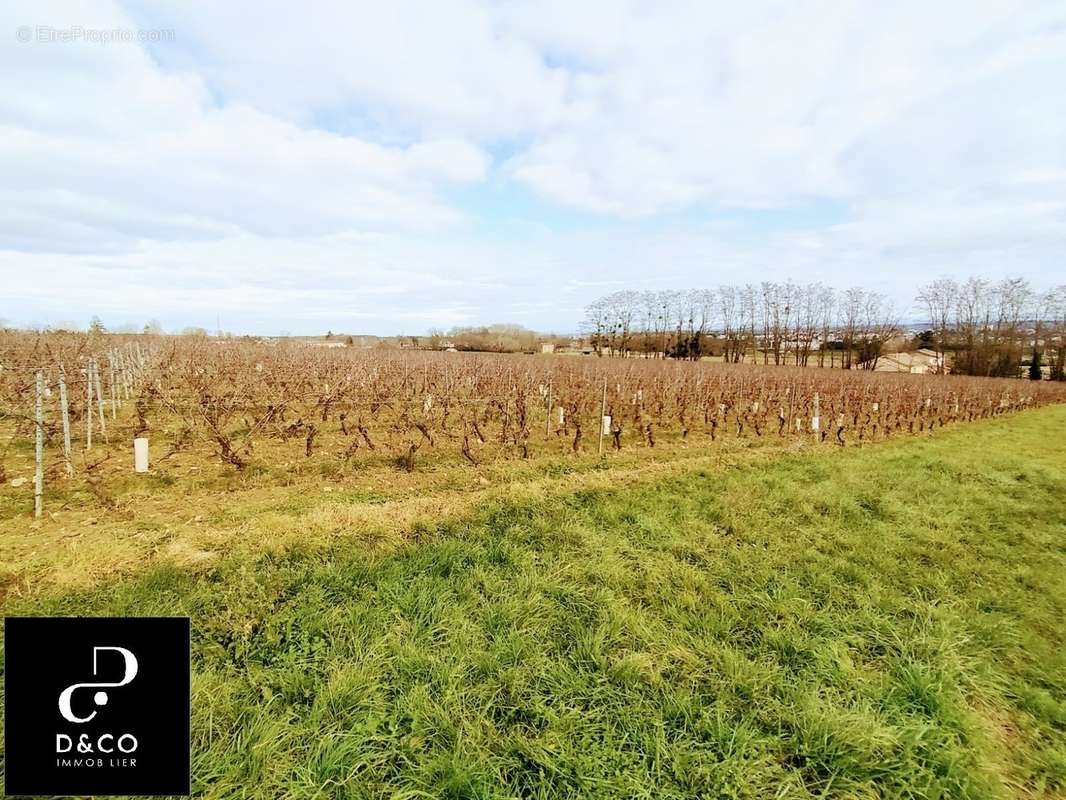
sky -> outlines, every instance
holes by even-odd
[[[214,0],[3,0],[0,11],[0,318],[13,325],[86,324],[93,314],[112,326],[158,319],[168,331],[190,326],[257,334],[402,333],[503,321],[556,333],[576,330],[586,303],[614,290],[707,287],[772,279],[881,290],[908,318],[917,286],[939,276],[1027,277],[1038,289],[1066,282],[1066,8],[1062,0],[875,2],[474,2],[218,2]]]

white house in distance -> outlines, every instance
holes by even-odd
[[[937,373],[943,371],[944,363],[943,356],[928,348],[922,348],[915,351],[894,353],[883,355],[878,358],[873,370],[880,372],[891,372],[917,374]],[[869,369],[869,361],[857,366],[861,369]]]

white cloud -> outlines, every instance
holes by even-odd
[[[443,136],[514,148],[505,173],[554,203],[625,218],[681,209],[697,201],[727,207],[786,205],[811,196],[854,198],[878,189],[866,181],[864,152],[890,144],[901,128],[917,137],[931,108],[948,137],[917,143],[929,160],[950,155],[1019,104],[997,84],[1061,81],[1066,63],[1066,10],[1056,0],[1019,6],[1010,2],[870,3],[820,0],[790,4],[563,2],[528,4],[438,3],[277,5],[253,17],[237,6],[185,1],[151,6],[150,19],[168,19],[188,34],[176,48],[156,48],[164,59],[197,64],[210,86],[259,108],[300,122],[325,117],[336,125],[407,140]],[[1040,124],[1004,140],[1007,157],[1056,140],[1059,124],[1043,105],[1055,91],[1046,85],[1036,110]],[[895,159],[890,167],[897,175],[925,178],[921,160]],[[981,102],[962,108],[954,106],[956,93],[977,95]],[[946,180],[966,178],[956,167]]]
[[[706,283],[767,277],[878,282],[903,299],[915,282],[939,272],[1014,270],[1046,283],[1060,274],[1066,226],[1066,7],[1058,0],[919,3],[828,2],[730,4],[693,2],[397,3],[271,2],[249,6],[204,0],[17,2],[0,10],[0,139],[0,265],[10,296],[40,317],[51,298],[71,317],[81,303],[99,309],[115,304],[97,280],[123,275],[118,291],[164,313],[170,307],[197,316],[220,304],[266,320],[274,303],[312,322],[333,313],[358,319],[456,321],[508,317],[539,327],[557,326],[599,286]],[[174,29],[174,40],[153,45],[19,42],[10,33],[21,25]],[[761,209],[795,215],[796,224],[774,227]],[[42,269],[61,277],[44,290],[28,277]],[[803,222],[803,210],[821,203],[835,212]]]
[[[13,37],[3,41],[0,92],[5,100],[0,116],[0,154],[6,167],[0,199],[0,236],[22,247],[82,250],[123,246],[131,240],[216,237],[249,232],[277,236],[322,235],[346,230],[430,226],[455,222],[462,216],[439,198],[440,187],[480,180],[487,170],[487,157],[477,146],[456,138],[429,139],[395,147],[300,125],[235,100],[216,104],[198,74],[165,74],[137,44],[76,42],[17,42]],[[51,6],[48,25],[135,29],[136,23],[109,3],[68,7]],[[16,22],[43,23],[39,6],[5,7],[0,25],[14,32]]]

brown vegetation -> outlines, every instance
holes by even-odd
[[[1058,384],[940,376],[915,376],[636,359],[561,359],[546,357],[314,348],[191,337],[129,337],[8,333],[0,341],[0,397],[7,440],[0,465],[9,453],[30,451],[34,431],[35,371],[41,369],[52,392],[45,399],[44,446],[47,465],[64,463],[56,384],[62,366],[67,381],[73,448],[80,473],[114,447],[124,464],[134,434],[149,436],[154,457],[171,463],[211,457],[237,471],[301,459],[325,471],[389,462],[408,472],[422,464],[466,462],[474,467],[496,458],[653,448],[671,443],[709,448],[722,439],[775,439],[853,445],[1066,400],[1066,387]],[[106,434],[98,429],[93,450],[83,460],[87,396],[81,367],[92,355],[102,367]],[[143,358],[135,385],[127,380],[120,350],[134,341]],[[131,384],[128,404],[113,420],[112,391],[120,401]]]

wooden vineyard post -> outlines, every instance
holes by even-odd
[[[603,383],[601,406],[601,420],[598,443],[598,453],[601,457],[603,453],[603,441],[604,429],[603,421],[606,415],[607,378],[605,376]]]
[[[69,420],[69,411],[67,390],[64,373],[61,367],[59,376],[60,402],[64,441],[64,455],[66,472],[68,476],[72,476],[73,472],[73,467],[71,455],[71,438]]]
[[[120,397],[121,400],[126,400],[129,396],[128,392],[126,362],[121,351],[116,349],[115,356],[117,362]]]
[[[91,366],[88,365],[84,371],[86,387],[86,450],[90,450],[92,446],[93,411],[92,404],[92,385]]]
[[[546,440],[550,435],[551,414],[552,406],[552,382],[550,377],[547,390],[547,408],[545,432]]]
[[[104,401],[102,392],[99,365],[95,358],[92,361],[93,378],[100,424],[101,433],[106,437],[106,428],[104,408]]]
[[[44,429],[43,411],[44,381],[43,372],[38,370],[36,374],[35,439],[35,466],[34,489],[34,514],[36,518],[41,517],[43,512],[43,451]]]
[[[115,369],[113,356],[109,355],[108,361],[109,363],[109,376],[111,408],[111,414],[113,420],[117,418],[117,401],[115,381]]]

